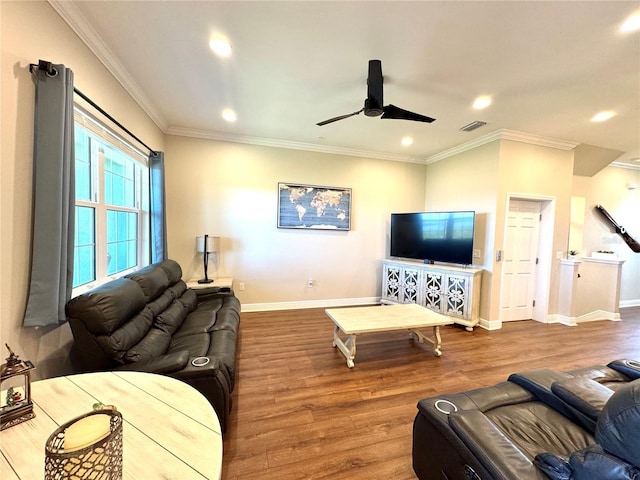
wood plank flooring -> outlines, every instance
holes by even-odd
[[[442,327],[443,356],[436,358],[427,346],[413,341],[405,331],[358,335],[356,368],[348,369],[343,355],[332,346],[332,323],[322,309],[242,313],[234,404],[229,427],[224,439],[223,480],[383,479],[388,480],[416,479],[411,464],[412,426],[418,400],[441,393],[451,393],[494,384],[505,380],[510,373],[535,368],[563,370],[607,363],[618,358],[640,359],[640,308],[632,307],[621,312],[622,322],[604,321],[585,323],[575,327],[526,321],[505,323],[501,330],[489,331],[479,328],[470,333],[457,326]]]

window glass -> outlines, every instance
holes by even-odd
[[[76,287],[96,280],[95,257],[95,208],[87,207],[75,206],[75,235],[74,258],[74,263],[73,286]]]
[[[81,108],[77,107],[75,113],[76,224],[74,254],[74,296],[80,292],[145,265],[143,259],[148,258],[149,231],[148,218],[148,169],[145,156]]]
[[[75,179],[76,199],[89,201],[91,198],[91,160],[90,141],[88,133],[77,125],[75,127]]]
[[[107,249],[107,273],[111,275],[137,266],[137,235],[138,215],[133,212],[129,212],[108,210],[107,219],[107,230],[108,234]]]

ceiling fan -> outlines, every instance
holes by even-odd
[[[370,60],[368,65],[367,94],[363,108],[355,112],[339,116],[317,123],[318,127],[354,116],[364,112],[366,116],[374,117],[381,116],[382,119],[398,119],[425,122],[430,123],[436,120],[433,118],[415,113],[402,109],[391,104],[383,107],[383,80],[381,64],[381,60]]]

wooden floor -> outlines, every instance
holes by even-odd
[[[416,478],[411,467],[412,426],[418,400],[441,393],[450,393],[493,384],[505,380],[510,373],[534,368],[569,369],[604,363],[620,358],[640,359],[640,308],[633,307],[621,312],[622,322],[601,321],[581,324],[575,327],[524,321],[505,323],[501,330],[489,331],[479,328],[470,333],[457,326],[442,327],[443,357],[436,358],[427,347],[411,340],[407,332],[370,333],[358,336],[356,368],[348,369],[343,355],[332,346],[332,324],[322,309],[252,313],[242,313],[236,384],[230,425],[224,439],[223,480],[364,479],[404,480]]]

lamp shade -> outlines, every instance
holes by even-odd
[[[220,237],[204,235],[205,236],[196,236],[196,251],[202,253],[213,253],[219,251],[219,243]],[[206,246],[205,243],[205,237],[206,239]]]

